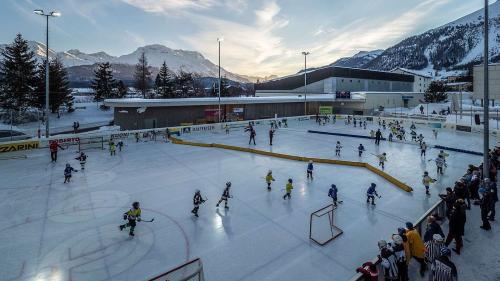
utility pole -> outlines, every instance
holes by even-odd
[[[483,135],[484,139],[483,148],[483,178],[489,177],[489,43],[489,29],[488,0],[485,0],[484,15],[484,96],[483,100],[484,122],[484,130]]]
[[[218,123],[221,123],[221,43],[223,40],[223,38],[219,38],[217,39],[218,43],[218,85]]]
[[[301,53],[304,55],[304,115],[307,115],[307,55],[311,54],[310,53],[305,51]]]

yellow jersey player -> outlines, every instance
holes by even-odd
[[[121,231],[126,228],[130,227],[129,235],[134,237],[134,232],[136,224],[136,221],[141,221],[141,211],[139,202],[134,202],[132,205],[132,209],[128,210],[130,211],[125,212],[123,216],[124,220],[128,220],[128,223],[119,226],[119,227]]]

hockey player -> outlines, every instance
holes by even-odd
[[[392,142],[393,140],[393,134],[394,133],[390,132],[388,138],[389,142]]]
[[[364,121],[363,122],[363,127],[366,131],[367,124],[366,120]]]
[[[375,143],[376,145],[380,145],[380,141],[382,137],[382,134],[379,128],[375,133]]]
[[[230,133],[230,129],[228,125],[229,124],[225,124],[225,127],[224,125],[226,135],[228,135]]]
[[[423,141],[424,137],[422,134],[421,134],[420,133],[417,139],[420,145]]]
[[[333,201],[333,206],[336,207],[337,207],[338,194],[338,190],[335,184],[332,184],[329,190],[328,195]]]
[[[440,154],[439,152],[438,157],[441,156],[442,156],[442,157],[444,160],[445,165],[443,166],[446,166],[446,158],[447,156],[448,158],[449,154],[444,152],[444,150],[440,150]]]
[[[426,156],[427,144],[424,142],[423,141],[420,145],[421,153],[421,157],[424,156],[424,157]]]
[[[340,155],[341,153],[342,146],[340,142],[341,141],[337,141],[335,151],[335,155],[339,157],[342,155]]]
[[[109,142],[109,147],[110,155],[112,156],[116,155],[116,146],[114,142],[112,141]]]
[[[375,131],[374,130],[370,130],[370,136],[371,138],[375,138]]]
[[[438,135],[438,131],[435,129],[432,130],[434,138],[437,139]]]
[[[269,138],[270,144],[272,147],[273,143],[273,139],[275,132],[276,131],[272,128],[270,128],[269,133]]]
[[[124,220],[128,220],[128,223],[119,226],[120,231],[128,227],[130,227],[129,234],[130,236],[134,236],[134,232],[136,225],[136,221],[141,221],[141,211],[139,202],[134,202],[131,209],[123,214],[123,218]]]
[[[353,118],[353,124],[355,128],[357,126],[357,122],[356,118]]]
[[[228,198],[232,198],[232,197],[229,192],[230,192],[231,182],[227,182],[226,185],[226,186],[220,199],[216,205],[216,207],[220,207],[219,206],[222,201],[225,201],[225,208],[228,209],[229,209],[228,205]]]
[[[312,181],[313,179],[313,172],[314,168],[313,161],[311,160],[309,160],[309,162],[307,166],[307,179],[309,179],[309,177]]]
[[[414,122],[413,121],[410,127],[410,128],[412,131],[416,130],[416,126]]]
[[[268,192],[269,191],[271,191],[271,185],[272,181],[276,181],[275,180],[272,175],[272,171],[270,170],[269,170],[265,178],[267,185]]]
[[[200,190],[196,190],[195,193],[193,200],[194,207],[192,211],[191,211],[197,218],[198,216],[198,212],[200,205],[206,201],[202,198]]]
[[[82,172],[85,168],[86,160],[87,159],[87,155],[82,151],[78,157],[74,159],[79,160]]]
[[[123,141],[121,140],[119,140],[117,144],[118,147],[120,152],[121,152],[124,145]]]
[[[293,184],[292,184],[293,182],[291,178],[289,180],[288,178],[288,183],[286,185],[285,190],[286,192],[284,196],[283,197],[284,201],[288,196],[288,199],[291,199],[291,193],[293,188]]]
[[[445,157],[440,154],[439,153],[438,158],[434,159],[435,163],[436,163],[437,170],[437,174],[443,175],[443,168],[445,165]],[[428,160],[430,161],[434,160],[433,159]]]
[[[422,182],[424,186],[426,191],[426,195],[430,195],[429,188],[431,183],[433,183],[437,180],[430,177],[427,171],[425,171],[422,180]]]
[[[377,155],[376,155],[379,160],[379,167],[382,167],[382,170],[386,169],[385,168],[385,162],[387,161],[387,157],[385,151],[384,153]]]
[[[60,146],[58,142],[56,141],[51,141],[49,146],[51,157],[51,162],[57,162],[58,147],[59,148],[63,150],[64,150],[64,148]]]
[[[417,139],[417,133],[413,130],[411,130],[410,136],[411,134],[412,141],[415,141],[416,143]]]
[[[375,196],[378,196],[376,197],[381,198],[381,196],[379,196],[376,190],[376,185],[375,183],[371,183],[371,184],[367,191],[367,203],[370,203],[370,199],[372,205],[376,205],[375,202]]]
[[[65,178],[64,183],[69,183],[72,176],[72,172],[78,172],[78,170],[77,170],[72,167],[71,167],[69,163],[67,163],[65,168],[64,173]]]
[[[252,141],[253,139],[253,144],[256,145],[255,140],[256,133],[254,128],[253,127],[249,127],[251,128],[248,130],[250,130],[249,145],[250,145]]]
[[[364,150],[365,152],[365,148],[361,143],[358,147],[358,156],[361,157],[363,152]]]
[[[138,134],[136,131],[135,135],[136,143],[138,143],[140,138],[139,132]]]

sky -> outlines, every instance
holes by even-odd
[[[45,19],[32,13],[35,8],[46,11],[59,10],[63,15],[50,21],[50,47],[58,51],[77,49],[87,53],[103,51],[116,56],[131,53],[139,47],[149,44],[162,44],[171,48],[197,51],[216,64],[218,58],[218,47],[217,38],[225,38],[221,43],[221,63],[224,68],[235,73],[262,77],[270,75],[285,75],[297,72],[304,64],[303,51],[308,51],[308,67],[316,67],[329,64],[342,57],[350,56],[358,52],[387,48],[408,37],[442,25],[482,8],[484,0],[0,0],[0,43],[11,43],[17,33],[21,33],[26,39],[45,42]]]

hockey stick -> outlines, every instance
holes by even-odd
[[[149,223],[154,221],[154,218],[150,219],[152,220],[141,220],[141,222],[148,222]]]

